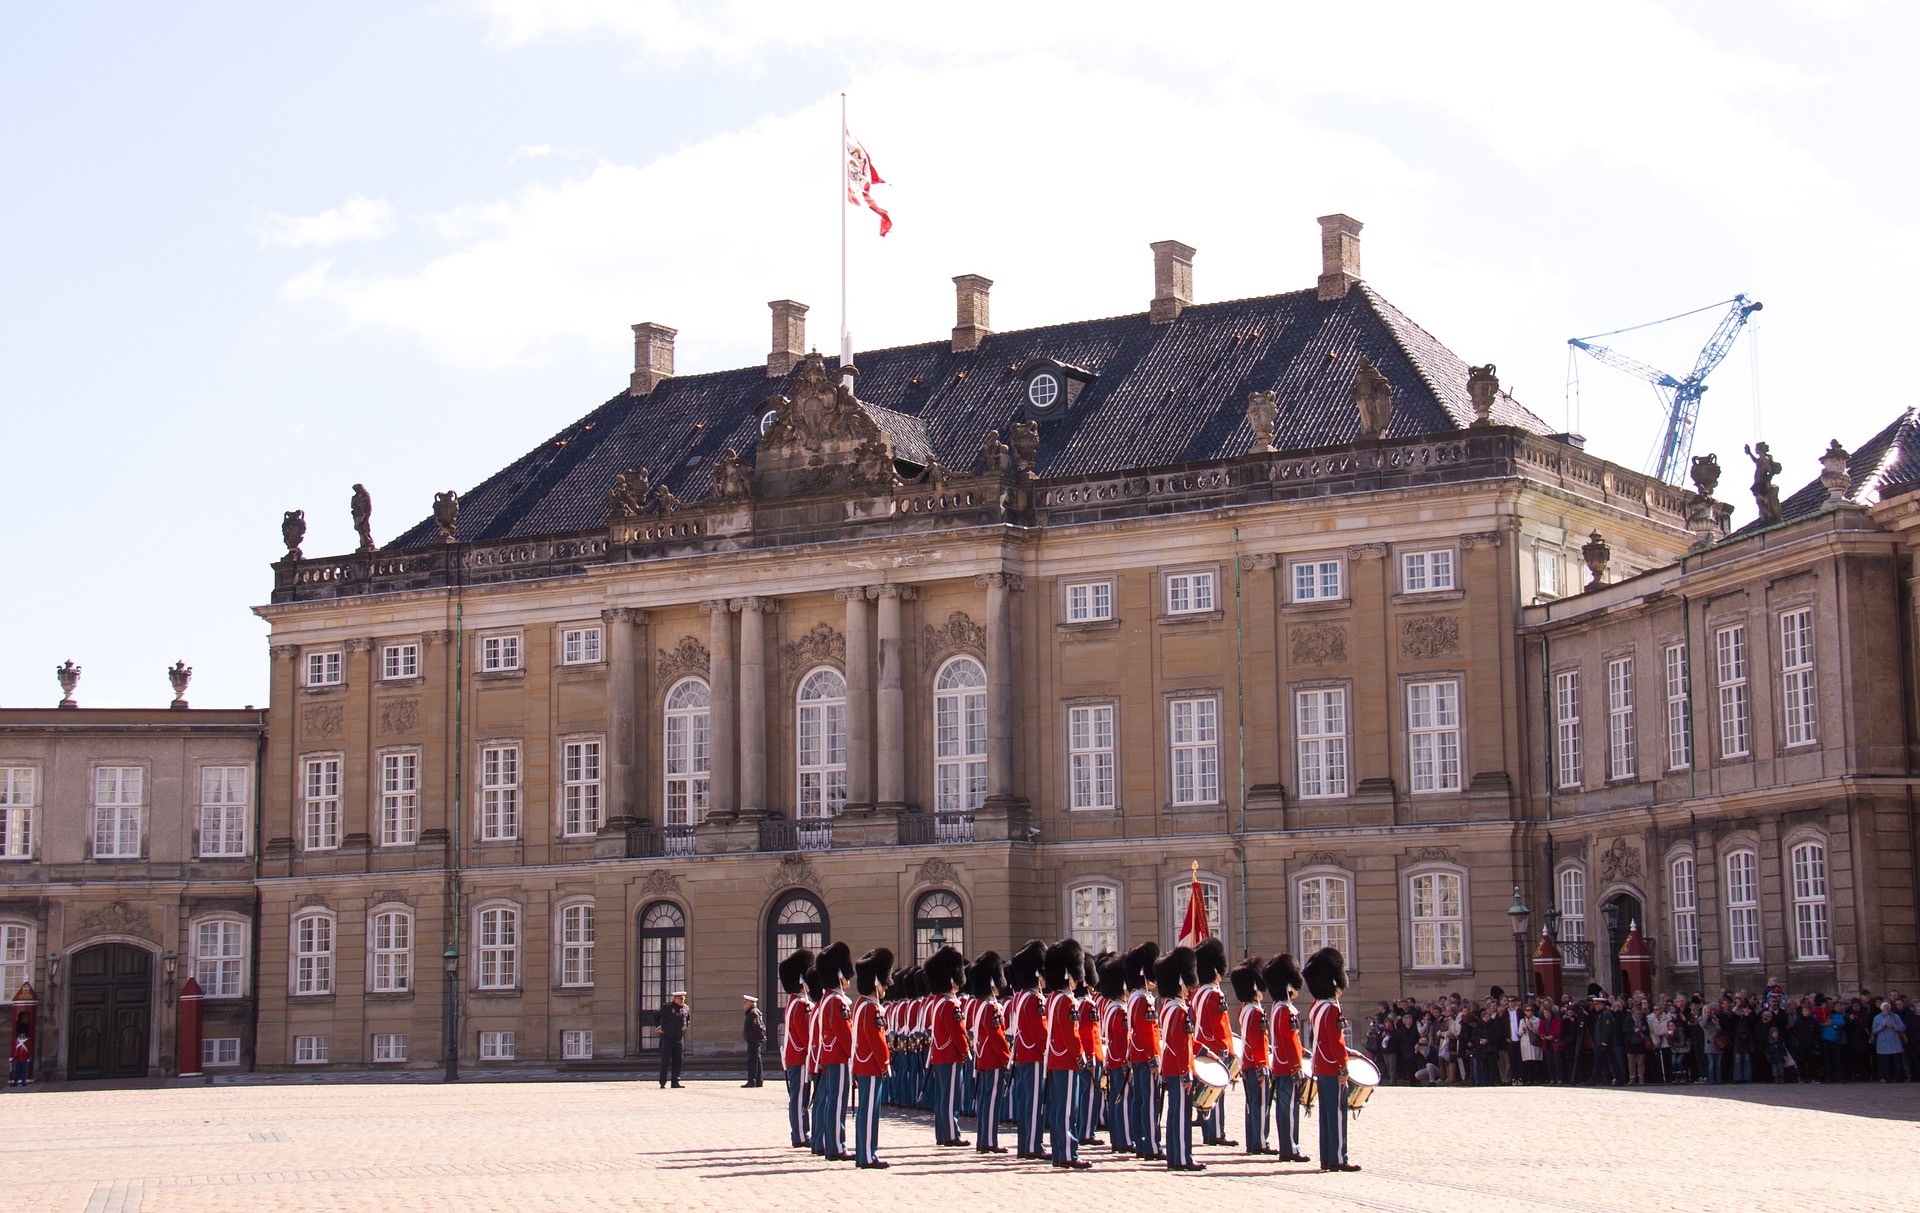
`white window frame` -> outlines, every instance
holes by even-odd
[[[203,858],[238,858],[247,855],[247,827],[250,803],[250,768],[243,765],[209,765],[199,767],[198,835],[198,855]]]
[[[202,1052],[201,1063],[203,1068],[213,1068],[239,1066],[241,1060],[240,1037],[203,1037],[202,1042]]]
[[[1697,967],[1700,963],[1700,940],[1699,933],[1697,863],[1692,852],[1673,855],[1669,862],[1669,879],[1673,908],[1672,914],[1674,963],[1678,967]]]
[[[299,1065],[318,1065],[327,1064],[329,1057],[329,1037],[320,1035],[299,1035],[294,1038],[294,1064]]]
[[[1175,807],[1190,807],[1222,804],[1220,777],[1221,757],[1221,698],[1215,694],[1169,698],[1168,703],[1168,751],[1170,800]]]
[[[478,1034],[478,1055],[481,1061],[515,1061],[515,1031],[483,1031]]]
[[[1110,578],[1068,582],[1064,587],[1064,616],[1067,623],[1084,623],[1109,622],[1113,620],[1114,583]]]
[[[706,680],[694,676],[676,681],[664,699],[663,742],[664,795],[662,824],[667,827],[692,827],[704,819],[709,806],[712,751],[711,746],[711,689]],[[691,702],[697,687],[699,703]]]
[[[1409,788],[1413,794],[1458,793],[1464,786],[1464,731],[1461,719],[1462,679],[1455,677],[1407,682],[1405,691],[1408,749]],[[1428,701],[1427,713],[1420,711],[1422,697]],[[1428,769],[1422,773],[1423,754]]]
[[[296,913],[290,923],[290,952],[289,977],[290,994],[295,997],[332,995],[337,937],[337,916],[329,910],[308,909]]]
[[[421,770],[423,755],[419,747],[380,751],[379,758],[380,802],[379,813],[379,845],[386,847],[415,845],[419,834]]]
[[[1535,551],[1536,597],[1557,598],[1561,593],[1561,554],[1557,550],[1536,546]]]
[[[828,665],[807,671],[796,693],[796,814],[799,819],[817,822],[832,820],[845,808],[847,789],[848,702],[845,675]],[[838,694],[818,693],[809,698],[811,687],[823,692],[833,685],[821,679],[828,675],[838,686]]]
[[[10,1000],[20,986],[30,980],[35,956],[35,928],[33,923],[19,920],[0,920],[0,999]]]
[[[1118,950],[1123,936],[1121,883],[1107,878],[1089,878],[1075,882],[1065,892],[1066,921],[1069,925],[1068,935],[1093,954],[1106,950]]]
[[[1105,810],[1117,807],[1117,726],[1118,704],[1109,701],[1067,705],[1068,782],[1070,810]]]
[[[1757,850],[1743,846],[1729,851],[1726,856],[1726,903],[1728,915],[1728,964],[1759,965],[1764,961],[1764,947],[1759,892],[1759,866]]]
[[[560,832],[563,837],[576,838],[591,837],[599,830],[604,818],[604,742],[600,735],[562,738],[560,770],[561,784],[560,807]]]
[[[591,1060],[594,1055],[594,1034],[592,1030],[580,1029],[566,1029],[561,1032],[562,1060]]]
[[[1559,671],[1554,678],[1555,751],[1555,783],[1558,788],[1577,788],[1583,783],[1583,759],[1581,741],[1581,726],[1580,671],[1576,669]]]
[[[192,972],[206,999],[238,999],[246,996],[248,925],[244,919],[231,916],[211,916],[193,921],[191,936],[193,945]]]
[[[523,638],[520,632],[483,633],[479,638],[479,673],[507,673],[521,670],[523,657]]]
[[[1453,549],[1448,547],[1402,552],[1401,557],[1401,591],[1406,594],[1420,594],[1450,591],[1456,588],[1456,557]]]
[[[344,682],[344,651],[338,648],[306,653],[304,657],[304,686],[310,688],[341,686]]]
[[[302,850],[308,852],[334,850],[340,846],[344,756],[336,752],[303,755],[301,764],[302,828]]]
[[[1303,799],[1341,798],[1350,795],[1349,732],[1350,717],[1347,708],[1347,686],[1339,685],[1295,689],[1294,696],[1298,796]]]
[[[1691,700],[1689,652],[1686,643],[1675,643],[1666,646],[1663,652],[1665,687],[1668,758],[1667,769],[1671,771],[1687,769],[1692,766]]]
[[[39,769],[34,766],[0,767],[0,860],[27,860],[33,857],[37,791],[39,784]],[[8,998],[17,985],[2,992]]]
[[[371,1061],[376,1064],[386,1064],[405,1063],[408,1059],[408,1035],[403,1033],[377,1033],[372,1036]]]
[[[520,987],[522,933],[522,913],[519,906],[511,903],[489,903],[475,909],[474,987],[479,990],[514,990]]]
[[[1803,838],[1790,842],[1789,863],[1793,943],[1796,962],[1827,961],[1833,959],[1830,902],[1829,848],[1822,839]]]
[[[1338,557],[1321,557],[1289,561],[1287,565],[1287,582],[1289,601],[1299,603],[1340,601],[1346,597],[1345,591],[1344,560]]]
[[[1355,963],[1353,944],[1354,878],[1350,871],[1326,867],[1309,867],[1294,874],[1291,900],[1299,956],[1310,956],[1324,947],[1334,947],[1341,951],[1351,969]]]
[[[414,990],[414,951],[416,944],[416,919],[412,908],[403,904],[389,903],[374,907],[367,920],[368,988],[370,993],[408,993]]]
[[[481,745],[478,774],[480,811],[478,815],[479,840],[485,842],[517,841],[521,834],[524,758],[520,742],[502,740]]]
[[[1741,621],[1714,630],[1718,733],[1721,759],[1747,758],[1751,751],[1751,719],[1749,689],[1750,670],[1746,624]]]
[[[401,681],[419,677],[419,642],[389,642],[381,647],[381,681]]]
[[[556,911],[555,937],[559,944],[556,950],[558,962],[557,984],[566,988],[591,988],[595,985],[594,966],[596,908],[593,900],[576,900],[561,904]]]
[[[1210,936],[1227,945],[1228,910],[1226,904],[1227,882],[1224,877],[1201,872],[1198,877],[1207,911]],[[1195,877],[1189,872],[1167,883],[1168,896],[1166,904],[1171,908],[1171,916],[1167,938],[1177,941],[1191,895],[1191,886]]]
[[[1456,971],[1469,967],[1467,912],[1469,892],[1467,872],[1453,867],[1428,867],[1411,870],[1405,878],[1408,962],[1409,969],[1428,971]],[[1446,903],[1449,889],[1453,899],[1451,907]]]
[[[1631,780],[1637,773],[1634,706],[1634,659],[1630,656],[1611,658],[1607,663],[1608,712],[1608,780]]]
[[[602,664],[605,659],[605,635],[602,626],[598,624],[564,627],[560,631],[561,666],[572,666]]]
[[[985,667],[972,657],[961,655],[946,661],[935,674],[933,697],[933,760],[936,813],[972,812],[983,805],[987,794],[988,694]]]
[[[1163,598],[1166,616],[1178,616],[1208,614],[1218,609],[1218,574],[1212,569],[1190,570],[1166,573],[1163,578]]]
[[[142,765],[101,764],[92,769],[93,796],[92,857],[96,859],[139,859],[143,852],[147,773]]]
[[[1558,936],[1561,941],[1571,943],[1588,941],[1587,922],[1587,873],[1582,865],[1571,863],[1562,866],[1556,874],[1556,907],[1559,911]],[[1569,967],[1586,967],[1569,963]]]
[[[1781,658],[1782,708],[1786,748],[1809,746],[1818,743],[1818,714],[1815,666],[1815,633],[1811,606],[1781,612],[1779,619]]]

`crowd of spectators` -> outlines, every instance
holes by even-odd
[[[1558,1000],[1494,992],[1482,1002],[1456,995],[1423,1004],[1412,998],[1379,1003],[1364,1025],[1364,1045],[1382,1064],[1386,1083],[1404,1085],[1632,1085],[1665,1084],[1889,1082],[1920,1081],[1920,1010],[1901,992],[1844,998],[1815,993],[1791,998],[1772,981],[1762,993],[1722,991],[1712,1001],[1702,994],[1607,996],[1594,985],[1584,998],[1565,994]]]

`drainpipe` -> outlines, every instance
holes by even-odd
[[[251,1073],[257,1068],[258,1032],[260,1017],[260,959],[262,943],[262,929],[261,918],[262,896],[260,884],[261,870],[261,833],[263,826],[263,776],[267,737],[266,730],[267,712],[260,713],[261,730],[256,742],[253,789],[255,805],[252,839],[253,861],[253,899],[251,931],[252,937],[249,990],[250,994],[250,1054],[247,1068]]]
[[[1239,871],[1240,893],[1240,937],[1243,947],[1243,955],[1248,955],[1247,862],[1245,845],[1247,785],[1245,758],[1246,740],[1243,613],[1242,604],[1242,581],[1239,551],[1239,529],[1233,528],[1233,548],[1235,591],[1236,688],[1237,704],[1239,818],[1235,848]]]
[[[449,839],[447,889],[450,917],[447,942],[443,955],[443,974],[446,985],[444,1080],[450,1082],[458,1079],[459,1012],[458,969],[461,916],[460,853],[462,838],[462,796],[464,785],[463,701],[464,681],[464,642],[463,603],[456,583],[455,598],[454,760],[453,765],[452,827]]]

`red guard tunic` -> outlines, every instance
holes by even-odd
[[[1013,1059],[1016,1065],[1042,1061],[1046,1046],[1044,1018],[1039,994],[1030,990],[1018,992],[1014,999],[1010,1017],[1013,1034]]]
[[[1233,1038],[1222,991],[1218,987],[1208,986],[1202,988],[1194,998],[1195,1039],[1197,1044],[1221,1058],[1229,1057]]]
[[[877,1001],[870,997],[863,997],[855,1006],[852,1036],[852,1073],[858,1077],[882,1077],[888,1072],[891,1056],[885,1035],[881,1010]]]
[[[1106,1000],[1102,1017],[1102,1031],[1104,1038],[1106,1063],[1110,1070],[1124,1069],[1132,1059],[1128,1029],[1126,1004],[1118,1001]]]
[[[1077,1002],[1071,994],[1061,991],[1048,995],[1045,1022],[1047,1046],[1046,1051],[1046,1067],[1049,1071],[1078,1069],[1081,1058],[1081,1050],[1076,1013]]]
[[[1175,998],[1164,1001],[1160,1008],[1158,1019],[1158,1035],[1160,1042],[1158,1053],[1160,1073],[1164,1078],[1184,1078],[1190,1076],[1193,1057],[1193,1043],[1187,1024],[1187,1009],[1184,1000]]]
[[[1242,1064],[1244,1070],[1267,1069],[1270,1063],[1267,1017],[1266,1011],[1257,1002],[1243,1005],[1240,1012],[1239,1033],[1243,1043]]]
[[[1131,993],[1128,1000],[1127,1022],[1128,1060],[1136,1064],[1153,1064],[1159,1062],[1162,1042],[1161,1032],[1152,1007],[1150,997],[1143,989]]]
[[[844,992],[829,992],[824,997],[815,1017],[818,1028],[817,1068],[849,1063],[852,1053],[851,1001]]]
[[[961,1064],[967,1059],[966,1037],[961,1018],[958,1000],[950,996],[936,1000],[931,1012],[929,1065]]]
[[[1091,1065],[1100,1065],[1103,1059],[1102,1043],[1099,1025],[1099,1007],[1095,998],[1087,998],[1080,1001],[1078,1012],[1078,1032],[1082,1061]]]
[[[982,1000],[977,1007],[973,1030],[975,1045],[974,1055],[977,1069],[987,1071],[1004,1069],[1010,1064],[1011,1055],[999,1006],[992,1001]]]
[[[1275,1075],[1295,1075],[1301,1072],[1305,1061],[1294,1010],[1290,1003],[1281,1002],[1275,1004],[1272,1010],[1271,1042],[1272,1070]]]
[[[791,996],[784,1011],[784,1037],[782,1053],[782,1064],[788,1067],[806,1065],[813,1006],[803,995]]]
[[[1341,1028],[1341,1015],[1339,1005],[1330,1001],[1318,1001],[1313,1004],[1310,1014],[1314,1032],[1314,1041],[1311,1072],[1314,1077],[1328,1077],[1343,1075],[1348,1057],[1348,1050]]]

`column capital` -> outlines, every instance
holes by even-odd
[[[346,638],[341,643],[341,647],[344,652],[349,653],[372,648],[372,641],[359,638]]]
[[[1024,589],[1024,579],[1019,575],[1002,572],[976,575],[974,581],[976,586],[998,588],[1017,591]]]
[[[727,613],[729,609],[728,600],[724,598],[701,600],[698,605],[699,612],[707,615]]]
[[[858,585],[834,589],[834,600],[842,602],[863,600],[869,597],[876,597],[875,588],[870,586]]]
[[[1347,555],[1350,560],[1373,559],[1382,559],[1386,556],[1388,549],[1387,545],[1383,543],[1368,543],[1349,546],[1347,550]]]
[[[449,643],[453,640],[453,633],[450,629],[422,631],[419,636],[419,642],[424,647],[429,647],[436,642]]]
[[[610,625],[617,622],[625,622],[643,626],[648,620],[648,614],[643,610],[627,607],[606,608],[600,613],[603,623]]]
[[[297,657],[299,652],[299,646],[294,644],[269,644],[270,659],[293,659]]]
[[[746,596],[732,599],[728,602],[729,609],[739,612],[753,611],[765,614],[779,613],[781,602],[775,598],[759,596]]]
[[[865,590],[867,597],[873,599],[894,598],[904,601],[912,601],[918,597],[918,591],[915,586],[896,583],[883,583],[878,585],[868,586]]]
[[[1459,539],[1464,550],[1471,550],[1482,545],[1498,547],[1505,541],[1505,535],[1499,530],[1463,534]]]
[[[1243,571],[1271,570],[1277,567],[1279,559],[1277,553],[1259,553],[1240,557],[1239,563],[1240,567]]]

